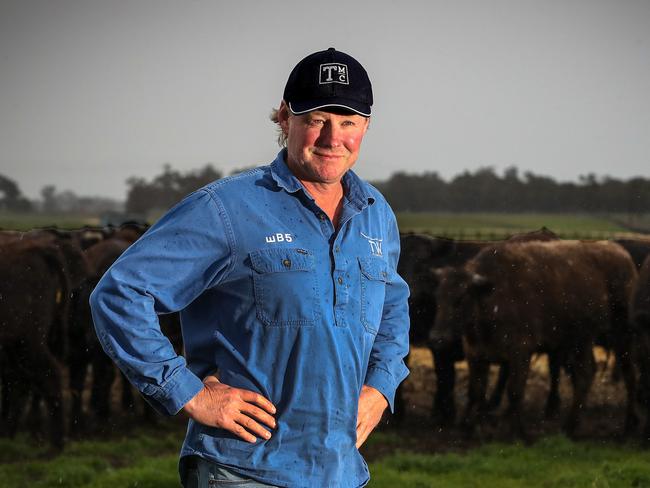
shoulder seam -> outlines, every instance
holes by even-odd
[[[234,268],[237,256],[236,249],[236,245],[234,233],[230,219],[221,200],[212,189],[211,185],[200,190],[201,191],[206,193],[217,207],[219,216],[225,228],[229,249],[229,255],[228,266],[224,274],[222,280],[228,277]]]

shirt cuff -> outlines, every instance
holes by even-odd
[[[378,368],[369,368],[367,372],[364,384],[372,387],[378,390],[387,400],[391,413],[394,413],[394,399],[396,388],[395,382],[393,376],[385,370]]]
[[[144,389],[143,393],[148,402],[160,413],[171,416],[177,414],[184,406],[188,402],[203,388],[204,384],[196,375],[186,368],[182,368],[161,387],[154,387],[149,385]]]

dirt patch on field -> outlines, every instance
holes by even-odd
[[[509,431],[505,411],[507,407],[507,398],[503,399],[500,407],[488,416],[487,421],[480,426],[471,438],[467,439],[457,426],[442,428],[432,422],[430,415],[435,387],[435,378],[432,357],[428,349],[414,348],[411,353],[410,367],[411,373],[404,385],[407,411],[404,421],[398,426],[390,417],[379,431],[399,434],[399,438],[407,440],[404,444],[400,440],[393,445],[371,445],[363,451],[368,459],[378,458],[398,448],[427,452],[441,452],[467,449],[483,442],[497,441],[510,442],[515,440]],[[613,358],[600,348],[594,348],[597,362],[597,373],[581,418],[581,423],[575,437],[579,439],[607,442],[633,440],[633,437],[622,438],[625,416],[626,394],[622,379],[617,381]],[[563,371],[560,382],[562,405],[559,415],[552,419],[544,419],[544,409],[549,390],[547,356],[541,355],[533,360],[527,384],[525,402],[525,425],[533,440],[548,435],[562,433],[562,422],[566,416],[572,397],[572,387],[569,379]],[[466,403],[468,373],[466,362],[456,363],[457,384],[454,394],[459,418]],[[491,388],[496,382],[499,367],[492,367],[490,376]]]

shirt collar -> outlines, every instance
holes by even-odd
[[[286,164],[286,149],[282,149],[278,154],[270,166],[272,177],[279,187],[290,193],[294,193],[301,190],[311,199],[313,199],[300,182],[293,174]],[[375,199],[370,193],[364,183],[352,170],[348,170],[343,177],[343,183],[344,193],[347,199],[360,210],[374,203]]]

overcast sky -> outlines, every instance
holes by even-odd
[[[370,73],[375,95],[372,121],[356,169],[364,178],[383,179],[399,169],[411,172],[435,171],[445,178],[486,165],[501,171],[511,165],[561,180],[574,180],[587,173],[627,178],[638,175],[650,177],[650,1],[604,0],[399,1],[357,0],[318,2],[301,1],[133,0],[0,0],[0,173],[14,179],[28,197],[36,197],[45,184],[55,184],[59,190],[124,198],[128,176],[153,177],[166,162],[183,171],[198,168],[210,162],[227,173],[234,168],[263,164],[273,159],[278,149],[268,112],[279,104],[289,70],[306,54],[332,46],[355,56]]]

